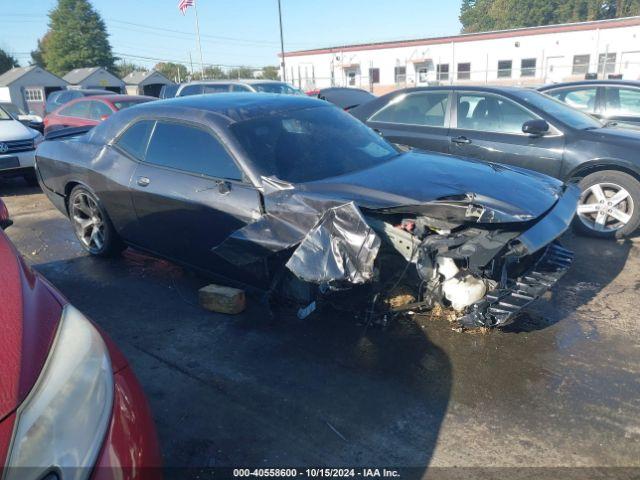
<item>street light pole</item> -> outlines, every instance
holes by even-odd
[[[286,83],[286,69],[285,64],[284,47],[283,34],[282,21],[281,4],[281,0],[278,0],[279,25],[280,31],[281,54],[282,81]]]

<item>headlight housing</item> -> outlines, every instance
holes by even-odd
[[[108,351],[100,334],[82,314],[70,304],[64,310],[54,343],[38,380],[26,399],[18,409],[10,452],[5,470],[5,480],[16,480],[40,478],[50,471],[56,472],[61,480],[80,480],[88,477],[100,451],[111,417],[113,400],[113,375]]]

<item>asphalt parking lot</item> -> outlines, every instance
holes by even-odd
[[[211,466],[337,466],[438,467],[640,467],[640,327],[638,301],[640,262],[638,238],[617,243],[567,236],[565,243],[577,253],[574,265],[558,286],[513,326],[489,332],[455,333],[447,322],[423,316],[401,322],[386,330],[360,327],[347,317],[311,317],[302,321],[291,315],[271,321],[254,302],[241,316],[225,316],[204,311],[197,305],[197,288],[209,282],[174,265],[129,251],[120,259],[93,259],[82,251],[67,220],[50,204],[41,192],[16,180],[1,180],[0,191],[15,223],[6,232],[28,261],[113,338],[127,356],[146,392],[156,420],[166,465],[200,468]]]

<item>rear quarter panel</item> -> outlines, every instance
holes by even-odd
[[[135,218],[129,187],[129,183],[137,164],[110,146],[91,142],[88,134],[78,137],[45,141],[39,147],[36,153],[36,165],[46,194],[61,196],[66,200],[72,188],[78,184],[83,185],[96,194],[118,232],[125,238],[127,232]]]

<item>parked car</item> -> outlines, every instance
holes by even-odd
[[[33,113],[28,113],[14,104],[12,103],[0,103],[0,107],[10,114],[13,118],[19,121],[28,127],[43,133],[44,126],[42,117]]]
[[[45,117],[44,124],[44,128],[45,134],[62,128],[71,127],[93,126],[105,120],[115,112],[138,104],[156,100],[155,97],[123,95],[115,94],[113,95],[84,97],[73,100],[64,105]]]
[[[229,80],[199,81],[181,84],[177,90],[175,96],[180,97],[193,95],[219,93],[240,92],[267,93],[297,95],[305,95],[302,91],[284,82],[269,80],[263,80],[249,79],[247,80]]]
[[[31,129],[12,117],[7,111],[0,107],[0,176],[6,177],[15,176],[23,176],[28,183],[32,185],[37,185],[37,180],[33,169],[35,149],[43,139],[42,135],[38,131]]]
[[[540,91],[577,109],[595,116],[607,122],[616,122],[633,124],[640,127],[640,81],[612,80],[594,80],[592,81],[585,81],[551,84],[539,88]]]
[[[574,226],[581,234],[608,238],[629,236],[640,224],[640,158],[637,153],[640,148],[640,131],[605,126],[598,120],[534,90],[514,87],[474,87],[453,86],[405,89],[393,92],[349,111],[355,116],[396,144],[532,169],[565,181],[579,181],[582,193]]]
[[[163,85],[160,90],[159,97],[161,99],[173,98],[175,97],[178,90],[182,84],[166,84],[168,85]]]
[[[307,92],[307,95],[321,99],[330,102],[346,111],[372,100],[376,98],[373,94],[365,90],[357,88],[341,87],[331,87],[329,88],[314,90]]]
[[[116,94],[115,92],[99,89],[74,89],[72,90],[59,90],[51,93],[47,98],[45,109],[45,116],[57,109],[64,104],[76,99],[84,97],[100,95],[100,96]]]
[[[93,479],[106,478],[134,479],[157,478],[160,474],[161,459],[155,427],[145,395],[127,361],[115,344],[41,276],[27,265],[4,233],[0,231],[0,315],[2,319],[2,347],[0,351],[0,458],[4,459],[3,479],[9,480],[29,478],[50,479],[71,479],[88,478],[90,471]],[[0,225],[4,228],[10,224],[5,204],[0,199]]]
[[[69,218],[83,247],[93,255],[109,256],[130,245],[209,273],[213,273],[287,295],[298,295],[297,301],[310,304],[307,311],[326,298],[350,289],[362,295],[362,303],[349,295],[349,306],[364,305],[371,312],[373,303],[381,316],[389,315],[390,279],[406,279],[422,306],[432,306],[436,302],[454,306],[466,323],[492,326],[508,323],[520,309],[535,299],[563,274],[571,262],[571,255],[554,241],[571,223],[580,191],[546,175],[444,155],[401,151],[348,114],[328,103],[305,96],[228,94],[191,97],[143,104],[117,113],[85,135],[47,140],[39,147],[36,162],[42,188],[55,206]]]

